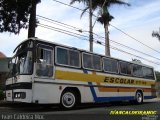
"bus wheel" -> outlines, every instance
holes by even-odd
[[[142,104],[143,102],[143,95],[141,91],[137,91],[136,94],[135,99],[135,103],[138,104]]]
[[[64,91],[62,94],[60,103],[62,108],[69,109],[73,108],[74,107],[75,107],[77,99],[77,98],[74,92],[72,91]]]

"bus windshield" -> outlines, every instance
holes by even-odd
[[[32,51],[28,50],[29,51],[24,51],[17,55],[12,59],[12,66],[13,64],[12,70],[13,76],[21,74],[31,74],[32,72],[33,61],[32,58],[33,58],[32,55]]]
[[[25,52],[21,53],[23,54],[18,55],[17,68],[18,66],[19,74],[31,74],[32,72],[32,51],[27,51]]]
[[[15,77],[17,75],[23,74],[27,75],[32,74],[33,70],[33,41],[26,41],[17,46],[15,50],[13,51],[16,53],[10,62],[8,66],[9,66],[10,72],[8,76],[9,77]]]

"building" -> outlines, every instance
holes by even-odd
[[[11,58],[7,58],[1,51],[0,54],[0,88],[2,88],[4,86],[5,82],[6,79],[9,71],[8,67],[8,63],[10,59]]]

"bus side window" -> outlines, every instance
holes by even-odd
[[[139,77],[143,77],[142,66],[133,64],[133,76]]]
[[[57,48],[57,63],[59,64],[68,65],[68,50],[66,49],[61,48]]]
[[[92,64],[92,57],[91,59],[92,56],[88,54],[83,53],[83,66],[84,68],[88,68],[93,69]]]
[[[38,48],[37,53],[38,53],[37,58],[37,68],[36,73],[38,76],[51,77],[53,76],[53,70],[52,55],[52,50],[45,49],[41,48]]]
[[[93,56],[93,68],[96,70],[101,70],[102,69],[101,64],[101,58],[98,56],[93,55],[92,58]]]
[[[101,61],[101,57],[97,55],[94,55],[83,53],[83,67],[85,68],[97,70],[101,70],[102,68],[102,67],[101,64],[102,66]]]
[[[120,73],[123,74],[127,75],[131,75],[131,64],[130,64],[126,62],[120,62]]]
[[[149,79],[154,79],[154,73],[152,68],[143,67],[142,69],[143,71],[143,77]]]
[[[117,60],[108,58],[104,58],[103,60],[104,64],[104,71],[114,73],[118,73],[118,61]]]
[[[78,51],[75,51],[69,50],[69,59],[70,57],[69,64],[70,66],[79,67],[80,67],[80,60],[79,62],[80,58],[80,55]]]

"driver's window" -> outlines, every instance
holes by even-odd
[[[48,49],[39,47],[37,50],[37,67],[36,72],[37,76],[46,77],[52,77],[53,75],[53,56],[52,58],[53,54],[53,50],[52,49]]]

